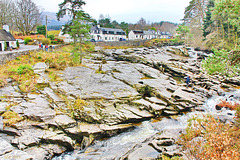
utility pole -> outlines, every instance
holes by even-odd
[[[47,37],[47,14],[46,16],[46,39]]]

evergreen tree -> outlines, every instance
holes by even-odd
[[[46,26],[44,25],[40,25],[42,26],[37,26],[37,33],[39,34],[46,35]]]
[[[69,35],[76,38],[76,41],[74,41],[74,47],[73,51],[75,60],[80,63],[82,62],[82,55],[83,57],[82,48],[83,47],[82,45],[83,39],[89,39],[90,35],[91,24],[89,23],[93,22],[93,21],[89,14],[86,13],[82,10],[81,10],[76,13],[76,17],[75,18],[72,22],[72,24],[74,25],[70,26],[70,31],[67,32]],[[77,43],[78,40],[81,43]]]
[[[213,21],[211,19],[212,15],[212,11],[211,11],[214,6],[214,1],[212,0],[210,0],[207,6],[206,17],[204,19],[203,30],[202,28],[203,32],[203,36],[206,38],[207,35],[213,31],[211,31],[212,29]]]
[[[63,33],[64,34],[68,32],[71,32],[71,26],[75,25],[73,24],[73,20],[75,20],[77,15],[77,14],[82,7],[82,6],[86,4],[85,1],[81,0],[63,0],[65,1],[60,4],[59,3],[59,8],[60,8],[57,14],[57,19],[59,20],[64,17],[63,16],[68,14],[69,15],[70,15],[72,19],[67,23],[64,26],[63,31],[62,29]],[[76,43],[76,37],[74,36],[73,35],[74,43]]]

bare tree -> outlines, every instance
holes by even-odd
[[[137,23],[137,25],[141,28],[138,28],[143,30],[147,24],[146,20],[144,18],[140,18],[140,19]]]
[[[20,0],[18,1],[17,2],[15,16],[15,24],[19,30],[24,34],[22,35],[29,35],[32,30],[33,32],[40,23],[40,13],[39,9],[35,3],[30,0]]]
[[[15,14],[13,14],[15,10],[15,5],[14,1],[10,0],[0,0],[0,26],[3,27],[3,25],[7,25],[5,24],[9,25],[10,29],[13,29],[14,25],[12,22],[13,22],[13,17],[14,17],[13,15]]]

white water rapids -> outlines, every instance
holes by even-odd
[[[221,119],[228,120],[232,121],[236,111],[232,111],[224,108],[221,110],[216,110],[215,106],[222,100],[225,100],[234,103],[240,103],[240,89],[236,90],[238,91],[232,92],[228,92],[223,96],[218,96],[208,99],[205,104],[200,108],[205,111],[196,111],[185,113],[187,114],[180,115],[174,118],[168,118],[164,117],[159,121],[151,121],[153,120],[143,122],[138,126],[134,129],[128,131],[107,139],[105,140],[97,141],[91,146],[87,148],[83,151],[76,150],[72,152],[64,154],[58,157],[52,158],[55,160],[65,160],[86,159],[95,159],[93,160],[102,159],[119,159],[136,145],[140,144],[157,133],[163,130],[168,129],[185,129],[187,126],[189,118],[196,117],[202,118],[205,115],[211,114],[215,117],[221,117]],[[156,158],[159,153],[157,151],[148,156]]]

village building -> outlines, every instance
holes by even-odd
[[[126,34],[122,29],[108,28],[103,28],[99,26],[92,26],[90,31],[91,41],[121,41],[126,40]],[[65,43],[66,42],[73,42],[73,41],[72,37],[68,34],[63,34],[62,30],[59,34],[59,38],[63,39]]]
[[[65,27],[62,27],[62,29],[59,34],[58,37],[59,38],[64,40],[64,42],[69,43],[69,42],[73,42],[74,41],[72,37],[68,34],[64,33],[66,34],[63,34],[63,28]]]
[[[94,39],[96,41],[121,41],[126,40],[126,34],[122,29],[108,28],[103,28],[98,25],[99,26],[92,26],[91,29],[90,34],[93,40]]]
[[[144,36],[144,31],[136,30],[131,30],[128,35],[128,39],[131,40],[143,40]]]
[[[152,30],[144,31],[136,30],[132,30],[129,32],[128,39],[131,40],[146,40],[158,38],[159,39],[170,39],[174,37],[168,32],[164,32]]]
[[[3,28],[3,30],[0,30],[0,51],[4,51],[6,47],[7,49],[8,51],[11,48],[17,48],[16,44],[16,40],[11,33],[10,34],[9,27],[6,25],[4,25]]]

